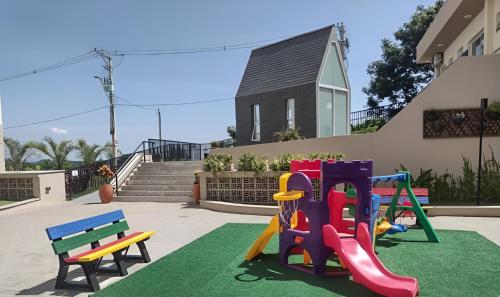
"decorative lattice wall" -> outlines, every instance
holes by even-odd
[[[279,175],[275,176],[253,177],[221,177],[217,178],[213,177],[208,177],[206,182],[207,200],[244,204],[265,205],[276,205],[276,201],[273,200],[272,196],[279,191]],[[313,180],[314,196],[315,198],[320,197],[319,180]]]
[[[468,137],[478,137],[480,128],[480,119],[481,113],[479,108],[468,108],[466,109],[427,110],[423,113],[423,138],[445,138]],[[500,136],[500,117],[494,114],[485,112],[484,121],[484,125],[483,136]]]
[[[0,178],[0,200],[7,200],[18,201],[27,199],[31,199],[33,196],[33,182],[32,178]]]

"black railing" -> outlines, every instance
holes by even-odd
[[[210,150],[210,144],[201,144],[167,140],[149,139],[146,141],[142,141],[132,153],[128,154],[112,159],[94,162],[94,163],[66,170],[65,175],[66,191],[67,199],[72,199],[76,195],[86,193],[96,189],[101,185],[105,183],[106,179],[98,175],[98,169],[103,165],[107,165],[112,169],[115,174],[114,180],[115,186],[115,191],[117,191],[118,179],[119,174],[123,171],[125,164],[129,163],[134,156],[141,155],[143,159],[142,161],[146,161],[147,155],[151,156],[153,162],[170,161],[188,161],[203,160]]]
[[[81,166],[66,170],[65,174],[66,198],[71,200],[75,194],[84,193],[88,191],[97,189],[101,185],[105,183],[106,179],[98,175],[98,170],[102,165],[106,165],[113,169],[114,168],[113,164],[116,163],[117,167],[121,166],[128,158],[130,154],[126,154],[113,159],[97,161],[91,164]]]
[[[203,160],[210,150],[211,146],[210,144],[206,144],[192,143],[177,141],[165,140],[153,139],[149,139],[148,142],[149,148],[149,152],[152,156],[153,162],[168,161],[190,161]]]
[[[385,121],[389,120],[393,113],[394,107],[393,105],[389,105],[385,106],[380,106],[380,107],[361,110],[359,111],[351,112],[351,123],[352,127],[362,125],[368,121],[385,120]]]

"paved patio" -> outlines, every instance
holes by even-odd
[[[2,257],[0,257],[0,296],[31,296],[35,295],[66,296],[85,296],[89,294],[76,291],[62,291],[53,289],[59,261],[53,252],[44,230],[46,227],[122,208],[132,230],[156,230],[157,234],[146,244],[153,261],[189,243],[195,239],[229,222],[254,223],[267,223],[270,217],[220,213],[197,208],[185,203],[148,203],[116,202],[109,204],[99,204],[96,194],[91,194],[70,202],[50,203],[40,201],[0,212],[0,229],[3,236],[2,245]],[[437,229],[456,229],[477,231],[500,246],[500,218],[473,218],[437,217],[430,220]],[[101,288],[121,279],[120,277],[100,277]],[[129,268],[129,274],[143,268],[146,264],[135,264]],[[70,276],[78,276],[83,279],[82,274],[78,271]],[[131,252],[138,252],[134,248]]]

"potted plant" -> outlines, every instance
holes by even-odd
[[[113,200],[114,189],[110,182],[114,176],[114,174],[112,170],[107,165],[103,165],[98,169],[98,174],[105,179],[105,183],[100,186],[99,191],[99,196],[102,203],[109,203]]]
[[[485,114],[486,114],[487,119],[494,121],[495,120],[499,120],[500,118],[500,102],[493,102],[486,110]]]
[[[199,172],[201,171],[195,171],[194,174],[195,179],[192,188],[192,195],[195,201],[196,205],[199,205],[200,203],[200,181]]]

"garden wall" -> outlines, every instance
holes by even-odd
[[[470,158],[473,166],[477,166],[479,141],[477,137],[423,139],[423,110],[462,108],[477,108],[480,103],[480,98],[489,98],[489,102],[500,101],[500,54],[474,57],[463,57],[457,60],[444,74],[437,78],[406,107],[380,130],[371,134],[339,136],[323,138],[299,140],[290,142],[262,144],[212,150],[210,154],[231,154],[235,162],[243,153],[255,153],[266,157],[271,161],[278,156],[289,152],[306,154],[317,151],[329,151],[345,153],[348,160],[359,159],[375,159],[374,170],[376,175],[392,173],[403,163],[411,172],[419,172],[420,168],[431,169],[438,173],[443,173],[447,171],[456,175],[462,175],[462,156]],[[500,136],[484,137],[484,153],[488,156],[491,148],[498,158],[500,154]]]

